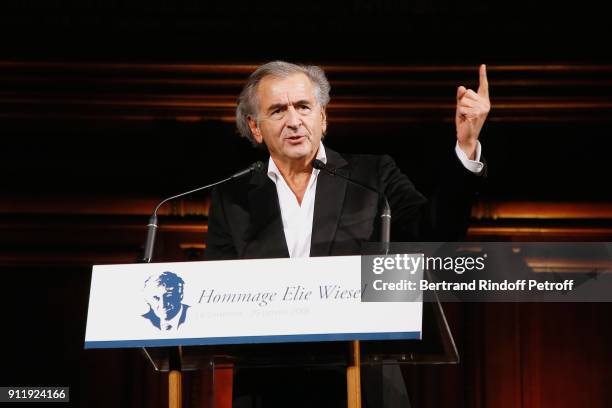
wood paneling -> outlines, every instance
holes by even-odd
[[[74,194],[73,195],[37,197],[26,195],[12,195],[0,201],[0,214],[63,214],[96,215],[149,215],[152,210],[163,197],[149,198],[112,197]],[[604,202],[550,202],[528,201],[491,201],[479,200],[474,203],[471,214],[472,218],[479,221],[530,220],[612,220],[612,203]],[[177,216],[207,216],[210,203],[210,196],[205,194],[202,198],[179,199],[169,202],[158,210],[158,215]]]
[[[158,119],[185,121],[215,120],[233,123],[236,100],[245,79],[256,66],[249,64],[177,64],[67,63],[0,61],[0,118],[17,121],[34,119],[59,120],[152,121]],[[476,87],[477,67],[464,65],[431,66],[323,65],[332,81],[332,101],[328,109],[331,122],[341,123],[391,123],[452,122],[455,105],[454,92],[458,84]],[[581,121],[594,122],[612,120],[612,105],[609,98],[612,91],[612,65],[501,65],[491,64],[488,68],[492,92],[491,122],[551,122]]]
[[[13,197],[0,203],[0,245],[4,249],[0,254],[0,265],[83,265],[114,263],[130,263],[138,259],[145,237],[147,221],[151,210],[160,199],[131,199],[111,200],[94,197],[73,197],[69,199],[52,197],[34,199],[26,196]],[[605,203],[485,202],[478,202],[473,209],[473,221],[468,230],[468,240],[477,241],[612,241],[611,204]],[[205,249],[207,227],[208,199],[194,200],[179,200],[159,210],[159,235],[156,254],[158,260],[179,260],[200,259]]]

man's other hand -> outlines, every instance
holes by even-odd
[[[457,90],[457,104],[455,121],[456,125],[457,139],[460,147],[471,161],[475,159],[477,143],[479,135],[490,109],[490,104],[486,65],[482,64],[479,68],[479,86],[477,92],[467,89],[463,86],[459,86]]]

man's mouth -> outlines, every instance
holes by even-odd
[[[291,136],[284,138],[291,144],[296,144],[301,142],[307,137],[303,135],[294,135],[296,136]]]

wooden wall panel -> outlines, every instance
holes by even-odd
[[[247,76],[257,66],[252,64],[173,64],[69,63],[0,61],[0,119],[25,121],[29,119],[61,120],[150,121],[168,119],[191,122],[211,120],[233,123],[237,96]],[[332,101],[329,107],[330,122],[352,124],[378,124],[453,121],[454,104],[454,89],[459,84],[477,87],[477,65],[405,65],[395,66],[373,65],[323,65],[332,83]],[[490,63],[488,69],[492,92],[493,107],[489,121],[502,123],[565,122],[596,122],[612,120],[612,103],[608,101],[612,88],[612,65],[571,64],[561,65],[505,65]]]

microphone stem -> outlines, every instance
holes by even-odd
[[[152,259],[155,240],[157,228],[158,228],[157,223],[157,217],[154,213],[150,218],[149,222],[147,226],[147,236],[145,244],[144,254],[142,262],[145,263],[150,263]]]
[[[389,252],[390,246],[391,220],[391,210],[387,199],[384,195],[380,195],[384,201],[384,206],[383,210],[381,214],[381,238],[382,248],[386,256]]]
[[[185,192],[166,198],[158,203],[155,208],[147,226],[147,237],[145,242],[144,255],[142,261],[144,263],[150,263],[152,260],[156,235],[158,227],[157,222],[157,212],[161,206],[169,201],[187,195],[224,183],[236,177],[236,175],[232,176],[217,182]],[[239,175],[243,175],[242,171]]]
[[[176,195],[165,199],[158,203],[154,210],[153,215],[156,217],[158,211],[161,206],[167,202],[180,197],[187,195],[209,188],[215,187],[215,186],[226,182],[236,177],[232,176],[217,182],[204,186],[185,192]]]
[[[241,177],[250,173],[253,171],[257,172],[261,172],[263,168],[263,164],[261,162],[257,162],[250,167],[222,180],[169,197],[159,202],[154,209],[147,226],[147,236],[144,248],[144,253],[142,261],[144,263],[150,263],[153,256],[155,240],[158,227],[157,222],[157,212],[162,205],[171,200],[197,192],[206,189],[211,188],[237,178]]]

